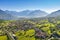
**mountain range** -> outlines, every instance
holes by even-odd
[[[0,19],[3,19],[6,20],[4,19],[8,20],[12,19],[13,16],[10,14],[8,14],[4,11],[0,10]]]
[[[33,10],[35,11],[28,10],[20,11],[22,12],[10,11],[6,10],[5,12],[8,14],[9,14],[19,17],[25,17],[30,18],[39,17],[43,17],[47,15],[48,13],[45,12],[40,10]]]
[[[34,11],[30,10],[26,10],[22,11],[19,12],[6,10],[4,11],[0,9],[0,19],[8,20],[21,18],[32,18],[45,17],[55,17],[60,16],[60,10],[58,10],[54,12],[50,13],[50,14],[40,10],[32,10]]]

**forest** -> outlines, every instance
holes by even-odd
[[[53,18],[49,17],[51,18],[36,18],[28,19],[14,20],[0,20],[0,40],[60,40],[60,19],[59,18],[51,17]]]

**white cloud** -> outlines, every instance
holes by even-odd
[[[55,9],[50,8],[52,9],[40,9],[48,13],[51,13],[55,11],[60,10],[59,8],[53,8]]]

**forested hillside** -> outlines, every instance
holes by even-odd
[[[0,40],[60,40],[60,19],[59,18],[51,17],[49,18],[37,18],[29,19],[15,20],[0,20]],[[4,37],[4,38],[3,39],[3,37]]]

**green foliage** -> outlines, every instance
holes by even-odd
[[[57,34],[60,35],[60,30],[57,30]]]
[[[16,33],[16,34],[18,38],[18,40],[35,40],[34,36],[35,32],[35,30],[33,29],[29,29],[31,30],[25,31],[21,30]]]
[[[18,40],[35,40],[35,38],[33,37],[28,37],[20,36],[19,35]]]
[[[44,28],[40,28],[49,35],[51,34],[51,29],[50,31],[49,27],[42,27]]]
[[[6,37],[8,36],[4,36],[5,34],[4,35],[5,31],[3,30],[8,30],[8,32],[16,35],[17,39],[18,40],[46,40],[44,39],[49,40],[47,39],[55,40],[55,37],[51,38],[53,37],[50,37],[50,36],[54,34],[54,32],[58,33],[56,34],[60,36],[60,20],[59,20],[52,18],[46,18],[44,19],[31,19],[19,20],[15,21],[17,20],[13,21],[15,20],[1,20],[0,23],[0,35],[2,34],[2,36],[0,36],[0,39],[1,40],[8,40],[6,39],[10,40]],[[47,36],[48,36],[48,37],[44,37]],[[27,27],[26,28],[26,26],[27,26]],[[47,34],[44,34],[45,33]],[[37,36],[37,34],[38,34],[38,35]],[[4,37],[4,38],[3,39],[3,37]],[[57,36],[57,38],[58,38],[58,37]]]
[[[14,35],[19,36],[23,35],[24,36],[25,31],[23,30],[18,30],[20,31],[16,32],[17,33]]]
[[[0,36],[0,40],[7,40],[7,36],[6,35],[4,36]]]
[[[31,30],[26,31],[26,36],[33,36],[35,34],[35,30],[33,29],[29,29]]]

